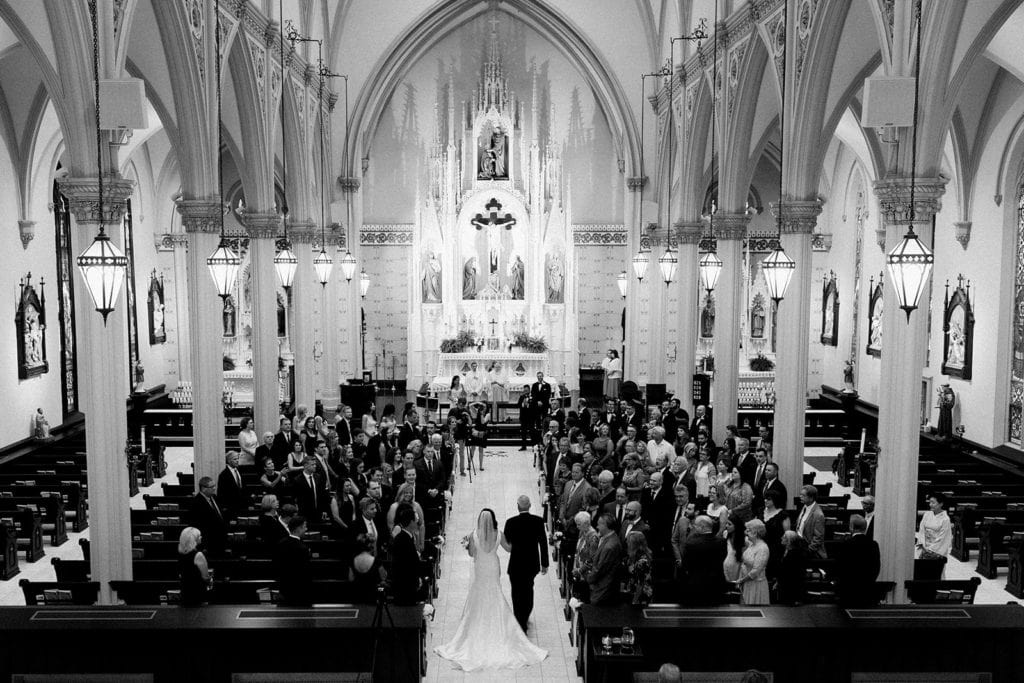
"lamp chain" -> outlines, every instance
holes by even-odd
[[[322,59],[322,43],[318,43],[318,60],[320,67],[320,73],[318,103],[319,115],[319,135],[320,157],[321,223],[321,247],[325,250],[325,205],[326,183],[324,162],[324,131],[323,108],[323,93],[325,77]]]
[[[716,0],[714,15],[713,52],[713,68],[711,102],[712,111],[711,124],[711,152],[710,159],[713,173],[717,179],[716,167],[717,107],[717,83],[718,69],[717,56],[719,8],[719,4]],[[715,207],[709,206],[709,232],[711,251],[714,252],[714,217],[719,201],[719,188],[716,181],[714,201]]]
[[[105,235],[105,223],[103,219],[103,205],[104,189],[102,147],[102,137],[100,125],[100,81],[98,35],[98,15],[97,0],[90,0],[89,7],[93,37],[93,55],[95,103],[96,152],[97,156],[99,207],[99,235]]]
[[[217,147],[216,151],[218,172],[218,192],[220,203],[219,218],[220,236],[222,241],[225,236],[224,220],[223,169],[223,162],[222,147],[223,143],[222,122],[221,48],[220,18],[220,0],[215,0],[215,11],[216,15],[215,26],[215,57],[216,79],[217,123]]]
[[[279,48],[281,67],[280,109],[282,138],[282,216],[283,232],[286,249],[288,237],[287,217],[289,212],[287,194],[288,194],[287,175],[288,160],[287,155],[287,129],[285,121],[285,94],[287,75],[284,53],[284,23],[283,0],[279,0],[279,19],[281,23],[279,34]]]
[[[914,101],[912,135],[912,159],[909,218],[909,229],[912,234],[914,230],[914,221],[916,218],[915,205],[916,168],[919,101],[919,90],[921,47],[922,38],[921,23],[922,4],[921,0],[915,0],[916,25],[915,70]]]
[[[779,117],[780,139],[780,163],[779,192],[777,216],[777,238],[781,244],[782,227],[784,206],[783,199],[783,194],[785,167],[784,163],[785,157],[785,141],[786,137],[785,128],[786,86],[789,29],[788,22],[788,0],[784,0],[782,13],[783,39],[780,82],[780,110]]]

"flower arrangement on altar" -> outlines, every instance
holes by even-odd
[[[544,338],[531,336],[521,332],[514,335],[512,342],[513,346],[519,347],[523,351],[529,353],[542,353],[546,351],[548,347]]]
[[[763,354],[759,353],[757,356],[750,358],[749,363],[750,370],[756,372],[766,372],[774,370],[775,366],[774,362]]]
[[[459,332],[455,338],[450,338],[442,340],[440,346],[441,353],[461,353],[477,345],[477,340],[470,331],[464,330]]]

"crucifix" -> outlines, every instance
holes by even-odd
[[[489,273],[493,274],[498,272],[500,248],[500,234],[499,229],[504,228],[507,232],[516,224],[516,220],[509,213],[499,216],[498,212],[502,207],[501,203],[495,198],[491,198],[485,207],[489,212],[486,217],[479,213],[469,222],[479,230],[487,229],[487,234],[489,261]]]
[[[496,330],[497,320],[492,317],[493,318],[489,321],[490,323],[491,329],[490,334],[491,338],[496,336]]]

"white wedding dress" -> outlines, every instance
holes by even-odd
[[[516,669],[538,663],[547,657],[548,652],[530,642],[520,627],[506,598],[502,592],[500,582],[500,567],[497,555],[497,541],[489,551],[483,548],[478,535],[474,532],[473,539],[475,549],[473,577],[462,616],[454,637],[447,643],[434,649],[440,657],[451,661],[464,672],[485,669]]]

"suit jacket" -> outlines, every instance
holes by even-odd
[[[417,471],[417,488],[421,487],[424,491],[435,488],[440,492],[448,489],[448,479],[444,464],[437,458],[433,458],[432,467],[428,468],[426,458],[422,457],[414,461],[414,466]]]
[[[391,590],[396,605],[412,605],[417,602],[420,576],[420,560],[412,535],[403,530],[394,537],[391,548],[391,569],[389,575]]]
[[[676,561],[680,563],[685,554],[685,544],[689,537],[690,525],[690,521],[684,513],[673,525],[670,540],[673,555]]]
[[[248,509],[249,498],[241,481],[241,470],[237,471],[239,477],[237,481],[228,467],[225,467],[218,476],[217,483],[217,500],[223,514],[229,519],[237,517]]]
[[[309,550],[301,540],[292,536],[288,535],[277,543],[273,560],[280,593],[282,601],[289,605],[302,606],[312,605],[312,581],[310,571],[311,558]]]
[[[867,518],[867,526],[865,534],[866,537],[873,540],[874,526],[874,514],[869,518]]]
[[[258,518],[259,532],[260,539],[271,548],[276,548],[278,542],[289,536],[288,532],[285,526],[281,523],[279,519],[262,513]]]
[[[527,578],[532,578],[543,568],[547,568],[549,563],[545,523],[541,517],[525,512],[519,514],[506,520],[503,531],[506,540],[510,547],[507,573],[511,576]]]
[[[610,437],[613,441],[617,442],[621,435],[622,428],[621,417],[616,413],[609,414],[606,410],[599,414],[598,425],[605,424],[609,425]]]
[[[663,485],[656,496],[652,494],[652,489],[645,488],[641,494],[642,517],[650,524],[652,547],[660,549],[668,542],[671,531],[672,514],[675,508],[674,496],[670,488]]]
[[[613,501],[603,506],[602,512],[609,514],[616,518],[616,521],[620,523],[620,529],[624,518],[625,506],[622,506],[622,518],[620,518],[617,502]]]
[[[615,506],[615,488],[613,487],[600,499],[598,504],[600,509],[604,510],[610,504],[613,510]]]
[[[754,488],[754,479],[757,468],[757,462],[753,452],[747,451],[743,456],[742,462],[738,454],[734,465],[739,469],[742,481]]]
[[[254,457],[254,466],[256,471],[262,474],[264,461],[269,457],[274,462],[273,452],[270,446],[261,443],[256,449]],[[275,464],[275,469],[279,469],[277,461]]]
[[[570,495],[569,493],[572,483],[571,481],[566,483],[565,490],[559,502],[560,512],[560,517],[567,526],[570,523],[573,517],[579,512],[586,509],[586,499],[587,491],[592,488],[585,480],[581,480]]]
[[[315,495],[310,487],[304,474],[300,473],[293,482],[292,487],[299,513],[312,523],[318,521],[329,508],[329,493],[318,473],[314,473],[313,478],[316,490]]]
[[[608,534],[599,540],[592,567],[585,577],[590,589],[590,603],[595,605],[606,604],[614,604],[618,597],[618,575],[622,557],[622,546],[617,534]]]
[[[338,444],[342,446],[348,445],[352,443],[352,427],[348,420],[343,418],[336,423],[335,427],[338,438]]]
[[[550,384],[546,382],[536,382],[531,385],[530,395],[532,404],[537,412],[541,414],[546,414],[552,394],[552,388]]]
[[[764,501],[767,496],[767,491],[777,491],[782,497],[783,505],[783,509],[785,508],[787,499],[787,489],[780,479],[777,478],[769,483],[764,483],[760,489],[754,489],[755,500],[760,500],[760,506],[762,510],[764,506]]]
[[[354,541],[359,534],[368,534],[371,523],[377,539],[376,548],[378,558],[380,551],[388,545],[388,538],[383,535],[383,531],[386,527],[386,521],[382,523],[376,519],[368,521],[360,512],[353,523],[349,526],[350,536],[350,540]],[[385,521],[386,519],[386,511],[389,506],[383,506],[379,504],[378,507],[385,511]]]
[[[716,605],[721,603],[725,587],[723,564],[726,554],[726,545],[725,540],[711,534],[693,534],[687,539],[682,555],[682,564],[680,569],[681,601],[684,605]]]
[[[578,425],[585,435],[586,434],[590,439],[593,434],[591,426],[592,418],[592,414],[589,408],[585,408],[578,413]]]
[[[224,516],[224,512],[216,501],[216,496],[213,496],[214,503],[209,502],[202,494],[196,493],[192,500],[189,515],[189,524],[200,530],[204,543],[212,554],[218,554],[223,550],[226,544],[227,522]]]
[[[679,415],[678,411],[670,410],[662,416],[662,426],[665,431],[665,440],[673,444],[675,443],[678,435]]]
[[[689,435],[690,433],[691,438],[696,439],[697,434],[701,426],[706,426],[706,427],[710,433],[711,427],[711,422],[706,413],[704,417],[695,417],[690,424]]]
[[[805,542],[808,556],[812,558],[816,557],[824,559],[827,555],[824,544],[825,534],[825,517],[819,505],[815,503],[806,516],[802,530],[801,529],[799,515],[797,521],[796,530],[800,533]]]
[[[279,431],[275,436],[271,449],[272,457],[275,463],[275,468],[278,469],[286,462],[288,456],[293,450],[293,442],[299,439],[299,435],[294,432],[289,432],[287,439],[284,433]]]
[[[878,604],[874,585],[880,571],[880,553],[878,543],[862,534],[854,534],[837,548],[836,569],[838,584],[838,594],[840,605],[847,607],[866,607]]]
[[[423,440],[422,433],[422,429],[418,426],[414,426],[407,422],[399,426],[399,432],[397,442],[399,449],[404,453],[408,444],[415,440]]]
[[[635,521],[632,527],[629,527],[629,522],[624,519],[618,530],[617,535],[623,546],[625,546],[627,533],[627,528],[629,533],[636,532],[643,533],[650,542],[651,530],[651,526],[642,518]]]

